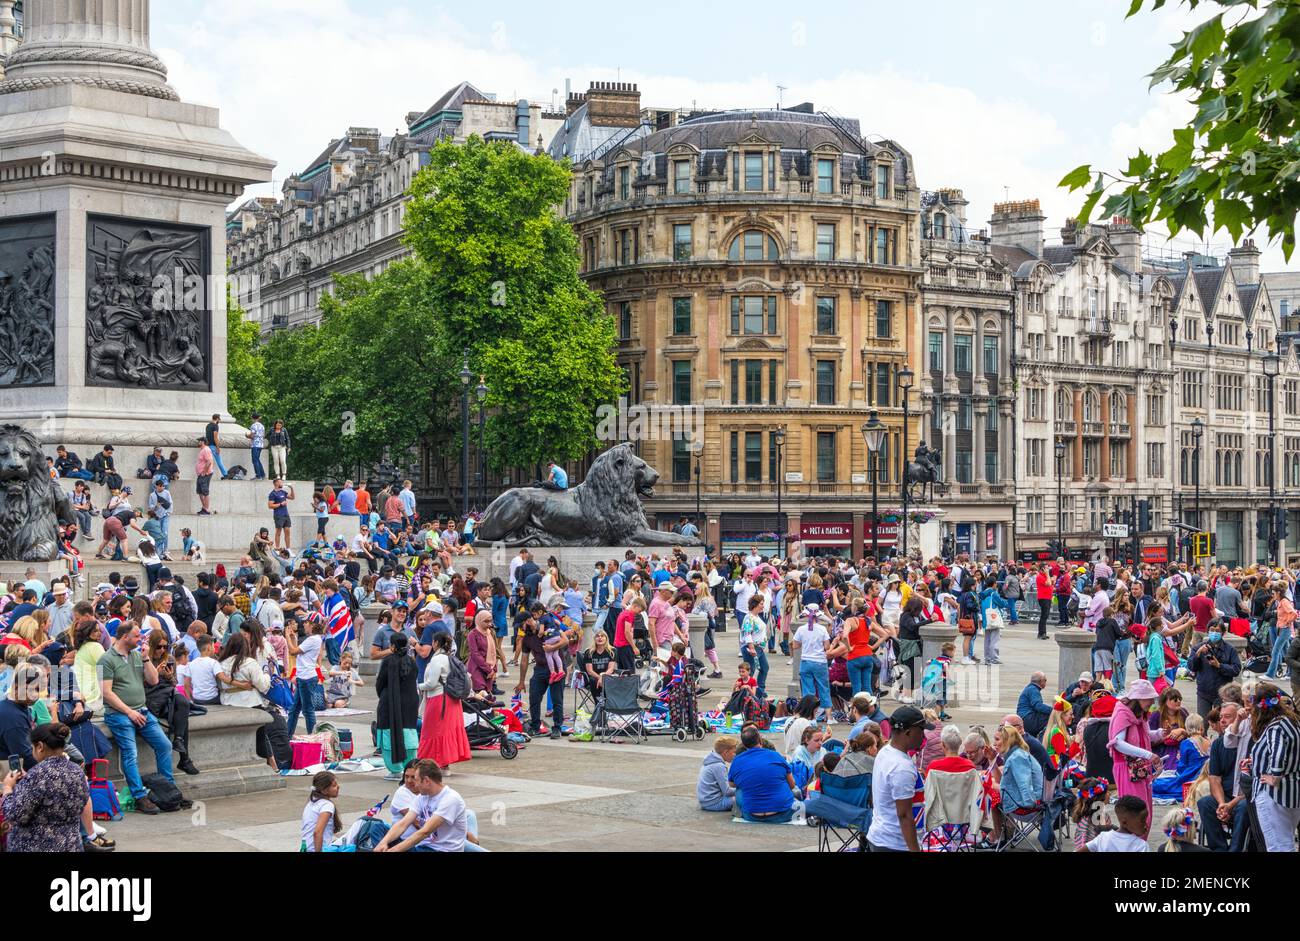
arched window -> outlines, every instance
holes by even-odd
[[[1110,400],[1109,404],[1110,418],[1111,422],[1127,423],[1128,419],[1127,410],[1127,396],[1117,391],[1112,391],[1109,396]]]
[[[1088,389],[1084,394],[1082,403],[1083,407],[1083,421],[1088,422],[1096,422],[1100,420],[1100,404],[1098,395],[1094,390]]]
[[[739,234],[731,243],[728,254],[729,261],[775,261],[779,260],[777,244],[774,238],[766,233],[759,230],[748,230]]]
[[[1055,416],[1057,421],[1068,421],[1073,419],[1073,401],[1072,396],[1069,390],[1064,388],[1060,388],[1056,391],[1055,402]]]

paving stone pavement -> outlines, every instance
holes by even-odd
[[[479,816],[481,842],[492,851],[814,851],[816,832],[807,826],[771,826],[733,823],[729,813],[701,813],[694,800],[696,774],[704,754],[712,748],[713,735],[700,742],[678,743],[659,735],[641,745],[535,740],[509,762],[490,752],[476,752],[473,761],[456,765],[448,781]],[[178,851],[297,851],[299,844],[299,819],[310,788],[308,777],[293,777],[284,791],[211,800],[191,811],[153,817],[132,814],[108,827],[121,852]],[[1024,624],[1004,630],[1002,666],[963,669],[980,671],[981,699],[949,709],[957,726],[994,725],[1000,716],[1011,711],[1031,672],[1040,668],[1049,675],[1049,690],[1056,689],[1057,644],[1034,638],[1034,626]],[[347,825],[395,787],[379,773],[341,775],[340,813]],[[712,708],[728,688],[737,664],[735,631],[718,635],[724,680],[715,681],[701,708]],[[358,754],[368,754],[372,714],[328,720],[353,730]],[[770,689],[784,691],[792,670],[779,652],[771,658]],[[372,685],[360,688],[354,706],[373,710],[375,699]],[[886,699],[883,708],[891,712],[895,701]]]

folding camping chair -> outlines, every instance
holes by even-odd
[[[976,768],[963,772],[930,771],[925,780],[925,830],[918,834],[922,852],[972,852],[980,834],[979,824],[982,816],[980,801],[983,792],[981,774]]]
[[[872,819],[871,798],[871,773],[849,776],[838,776],[824,772],[819,779],[820,790],[811,794],[805,804],[805,815],[810,825],[815,823],[818,828],[817,852],[867,852],[866,835]]]
[[[998,847],[997,852],[1006,852],[1015,850],[1023,844],[1028,843],[1036,851],[1043,849],[1039,843],[1030,841],[1030,837],[1047,825],[1048,814],[1054,808],[1051,803],[1040,801],[1031,807],[1017,809],[1010,812],[1003,808],[1004,841]]]
[[[640,678],[635,675],[606,676],[602,685],[602,693],[598,700],[593,726],[599,733],[601,741],[607,743],[631,735],[633,741],[639,744],[646,739],[647,735],[644,725],[642,705],[639,700]]]

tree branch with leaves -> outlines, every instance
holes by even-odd
[[[1122,216],[1140,230],[1153,223],[1165,223],[1171,237],[1185,230],[1201,236],[1225,229],[1234,242],[1263,228],[1271,238],[1280,238],[1283,254],[1289,259],[1295,247],[1295,225],[1300,196],[1300,0],[1181,0],[1191,10],[1212,8],[1218,11],[1174,43],[1170,57],[1150,74],[1152,88],[1168,85],[1174,94],[1185,93],[1198,110],[1190,126],[1172,131],[1173,144],[1154,156],[1139,149],[1120,175],[1083,164],[1066,175],[1059,185],[1088,192],[1079,213],[1079,225],[1085,225],[1101,204],[1103,216]],[[1164,6],[1167,0],[1133,0],[1127,15],[1133,17],[1149,4],[1153,11]]]

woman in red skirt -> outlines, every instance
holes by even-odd
[[[418,688],[426,697],[425,709],[418,750],[418,758],[434,760],[446,776],[452,763],[470,760],[471,753],[464,725],[461,701],[445,695],[443,685],[449,670],[449,658],[453,656],[451,635],[440,632],[433,635],[433,653]]]

